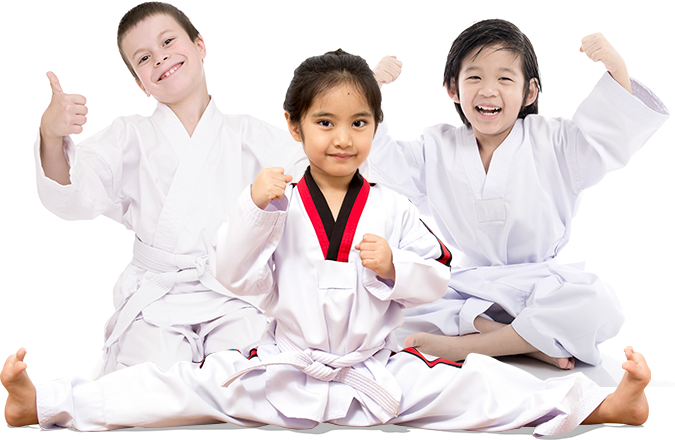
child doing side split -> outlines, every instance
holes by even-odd
[[[304,170],[306,162],[299,145],[284,131],[246,115],[226,116],[219,112],[207,89],[203,60],[206,55],[204,40],[186,16],[173,6],[163,3],[143,3],[132,9],[121,19],[118,30],[118,46],[123,59],[143,92],[157,100],[157,108],[151,117],[134,116],[119,118],[110,127],[75,147],[67,135],[81,132],[87,111],[84,96],[64,94],[55,75],[49,72],[53,94],[52,101],[43,115],[36,149],[38,188],[44,206],[65,219],[88,219],[103,214],[121,223],[136,233],[133,260],[121,275],[114,291],[115,313],[106,324],[103,373],[151,360],[166,370],[178,360],[201,361],[207,354],[225,349],[247,347],[264,334],[266,319],[253,305],[234,297],[212,276],[206,264],[212,240],[243,188],[248,186],[262,168],[280,164],[291,167],[298,160]]]
[[[568,431],[580,423],[644,423],[649,410],[643,389],[649,381],[650,372],[642,356],[626,348],[625,379],[611,396],[580,373],[545,382],[486,356],[470,355],[464,365],[440,359],[430,362],[414,349],[396,353],[395,329],[403,322],[402,308],[436,300],[445,293],[449,276],[448,259],[447,250],[418,218],[417,210],[405,198],[381,186],[369,184],[357,171],[368,155],[381,114],[381,96],[373,74],[363,59],[339,50],[305,60],[296,71],[284,104],[290,133],[302,143],[311,165],[296,185],[286,186],[293,179],[280,168],[263,169],[251,187],[243,191],[232,214],[220,229],[216,253],[215,275],[231,290],[243,294],[264,294],[263,307],[272,320],[265,339],[250,354],[231,351],[209,355],[201,366],[182,361],[166,372],[148,363],[118,371],[94,381],[64,380],[37,387],[37,393],[25,372],[24,349],[7,359],[1,378],[10,395],[4,412],[12,426],[39,422],[43,428],[70,427],[80,430],[102,430],[134,426],[160,427],[221,421],[250,426],[269,424],[292,428],[310,428],[322,422],[354,426],[365,426],[389,423],[431,428],[500,431],[535,423],[537,434],[554,434]]]
[[[527,354],[564,369],[573,369],[575,358],[596,366],[601,360],[597,344],[616,335],[624,320],[617,296],[595,275],[558,262],[556,257],[570,239],[571,223],[583,190],[597,183],[608,172],[622,167],[669,116],[665,106],[644,86],[629,78],[624,60],[600,33],[583,38],[581,50],[595,61],[602,61],[608,70],[571,120],[547,119],[537,115],[538,97],[541,86],[536,57],[530,41],[514,24],[501,20],[485,20],[468,27],[454,42],[447,58],[444,83],[465,125],[459,128],[444,124],[427,128],[418,140],[399,143],[379,132],[370,159],[372,177],[403,194],[433,216],[445,241],[465,254],[452,276],[446,297],[432,304],[406,311],[406,323],[399,335],[408,336],[403,343],[426,353],[461,361],[471,352],[495,356]],[[385,57],[376,70],[381,83],[390,82],[400,74],[401,63],[393,57]]]

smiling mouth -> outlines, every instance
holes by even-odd
[[[477,107],[475,107],[478,112],[479,113],[484,115],[491,116],[496,115],[502,111],[503,110],[499,107],[475,106]]]
[[[180,63],[175,65],[161,75],[158,79],[158,81],[160,81],[169,77],[178,70],[182,67],[183,63],[182,62]]]
[[[346,160],[351,158],[355,155],[347,154],[331,154],[330,156],[336,159],[341,160]]]

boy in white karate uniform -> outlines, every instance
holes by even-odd
[[[53,93],[52,102],[43,115],[36,149],[38,188],[41,199],[48,209],[65,219],[88,219],[103,214],[123,224],[136,233],[133,260],[119,278],[114,291],[115,312],[106,325],[103,367],[99,375],[150,360],[167,369],[180,359],[199,362],[209,353],[226,349],[248,347],[262,336],[267,320],[254,305],[234,297],[213,278],[206,264],[211,241],[219,226],[227,217],[238,195],[264,167],[280,164],[291,168],[299,161],[302,170],[306,163],[300,147],[286,132],[246,115],[222,115],[208,93],[203,62],[206,52],[204,41],[190,21],[181,11],[166,3],[144,3],[130,10],[121,20],[118,29],[118,46],[123,59],[143,92],[157,100],[157,108],[151,117],[134,116],[118,118],[111,126],[75,147],[67,135],[81,132],[87,111],[84,96],[63,94],[55,74],[49,73]]]
[[[371,177],[405,195],[434,218],[446,243],[462,252],[459,270],[454,270],[446,297],[432,304],[408,310],[401,334],[405,346],[413,346],[426,353],[459,361],[472,352],[494,356],[527,354],[564,369],[573,369],[575,358],[595,366],[601,361],[597,344],[616,335],[624,320],[617,296],[595,275],[558,262],[555,258],[570,239],[571,224],[583,190],[595,184],[608,172],[624,166],[630,158],[668,118],[667,108],[645,87],[629,77],[624,60],[600,33],[583,38],[581,50],[595,61],[602,61],[608,70],[571,120],[547,119],[537,115],[540,81],[536,56],[529,40],[516,26],[503,20],[485,20],[468,27],[454,42],[447,58],[444,83],[465,126],[457,127],[443,124],[427,128],[418,140],[400,143],[379,132],[370,159]],[[389,56],[376,69],[380,84],[394,80],[400,71],[401,62]]]
[[[403,321],[403,308],[440,298],[445,292],[450,275],[448,251],[419,219],[417,210],[408,200],[388,189],[368,183],[357,171],[368,155],[377,125],[382,119],[381,96],[373,74],[364,60],[339,50],[305,60],[296,70],[284,103],[289,128],[294,138],[301,141],[311,165],[296,185],[286,186],[293,179],[280,168],[263,169],[251,187],[244,189],[232,214],[219,231],[214,265],[217,278],[232,291],[243,294],[264,294],[264,311],[273,319],[266,336],[257,349],[243,354],[230,351],[209,355],[200,366],[182,361],[166,372],[149,363],[117,371],[96,381],[61,380],[35,388],[26,374],[23,349],[8,358],[0,379],[10,393],[4,412],[10,426],[38,423],[44,428],[71,427],[80,430],[103,430],[134,426],[156,427],[229,421],[244,426],[270,424],[297,429],[310,428],[322,422],[353,426],[366,426],[390,423],[437,429],[504,430],[534,424],[539,435],[565,433],[581,423],[644,423],[649,409],[644,393],[650,374],[643,357],[627,348],[626,374],[616,392],[610,395],[580,373],[543,382],[517,369],[482,355],[471,355],[463,365],[440,359],[429,361],[413,348],[397,353],[394,331]]]

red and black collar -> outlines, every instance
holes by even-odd
[[[337,220],[334,219],[326,200],[323,194],[312,177],[308,166],[303,178],[296,184],[303,203],[309,216],[322,249],[324,258],[328,260],[347,262],[357,226],[369,194],[370,184],[360,174],[358,169],[352,179],[338,215]]]

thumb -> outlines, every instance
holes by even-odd
[[[292,182],[293,178],[291,175],[284,175],[285,182],[288,183]]]
[[[47,72],[47,76],[50,82],[51,89],[53,94],[58,93],[63,93],[63,91],[57,77],[54,73],[50,71],[51,72]]]

